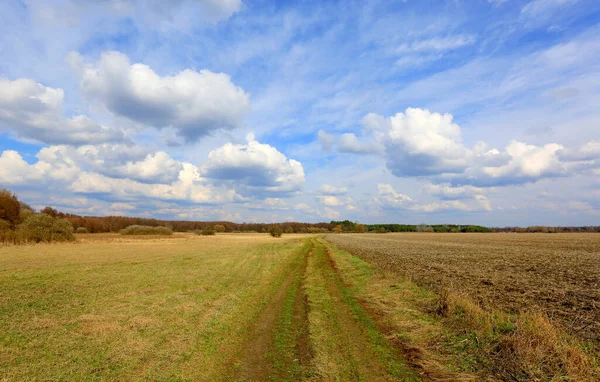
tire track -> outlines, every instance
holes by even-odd
[[[249,340],[245,345],[240,359],[241,361],[236,380],[247,381],[255,381],[295,379],[298,374],[303,375],[309,373],[312,356],[308,331],[308,308],[306,296],[302,285],[306,268],[306,259],[312,252],[312,244],[310,250],[299,255],[304,258],[285,278],[271,299],[263,309],[250,331]],[[283,335],[287,341],[291,340],[293,348],[291,354],[278,354],[287,349],[280,349],[282,344],[276,343],[276,336],[280,335],[279,331],[284,331]],[[290,305],[291,325],[286,325],[282,328],[278,327],[282,318],[286,313],[286,305]],[[290,297],[290,290],[295,294]],[[286,338],[290,335],[294,338]]]

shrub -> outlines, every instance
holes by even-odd
[[[214,226],[214,230],[217,232],[224,232],[226,231],[226,227],[224,225],[218,224]]]
[[[210,236],[215,235],[215,229],[211,226],[205,226],[200,233],[201,235],[206,236]]]
[[[21,240],[27,242],[42,242],[65,241],[71,241],[75,240],[73,232],[74,231],[72,223],[65,219],[58,219],[45,214],[32,214],[23,223],[18,226],[17,231],[17,237]]]
[[[173,231],[169,228],[161,226],[153,227],[151,226],[133,225],[125,228],[119,231],[119,234],[124,235],[172,235]]]
[[[20,214],[21,206],[19,201],[16,196],[16,195],[5,189],[0,189],[0,219],[2,219],[9,222],[12,227],[16,226],[20,221]]]
[[[81,234],[85,234],[89,233],[89,230],[87,228],[83,227],[78,227],[76,231],[76,233]]]
[[[9,221],[2,219],[0,219],[0,234],[10,230],[11,229],[11,225]]]
[[[59,212],[55,209],[51,207],[48,206],[46,207],[40,211],[40,213],[49,215],[53,217],[57,217],[59,214]]]
[[[278,238],[282,236],[282,231],[280,226],[278,225],[273,225],[269,230],[270,235],[273,237],[274,237]]]

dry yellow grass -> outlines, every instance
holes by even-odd
[[[19,380],[159,379],[212,380],[223,378],[248,337],[247,329],[273,293],[274,288],[295,261],[301,242],[291,235],[283,239],[274,239],[266,235],[247,235],[204,237],[185,234],[178,234],[168,238],[124,238],[117,235],[79,235],[79,243],[4,247],[0,249],[0,379]]]
[[[511,272],[512,288],[530,284],[540,293],[552,295],[553,289],[543,291],[540,277],[557,278],[546,282],[546,288],[552,288],[557,284],[579,292],[578,296],[591,296],[598,291],[590,288],[586,275],[581,274],[588,264],[598,258],[596,235],[493,235],[399,234],[395,235],[328,235],[327,239],[376,265],[358,290],[372,309],[390,329],[391,335],[400,337],[400,342],[414,352],[413,363],[442,380],[471,380],[475,374],[478,379],[497,378],[503,380],[559,380],[590,381],[600,379],[600,367],[591,343],[584,343],[575,334],[569,335],[561,324],[560,314],[549,320],[546,313],[561,310],[551,298],[527,306],[527,296],[516,299],[499,279]],[[577,286],[565,285],[565,278],[556,274],[567,269],[572,279],[582,276],[582,282]],[[426,286],[437,286],[438,297],[413,283],[410,278]],[[520,264],[526,263],[541,273],[531,275],[532,270],[514,268],[510,261]],[[352,284],[361,278],[356,276],[348,279]],[[596,313],[585,310],[591,318]],[[587,272],[593,274],[599,270],[595,268]],[[454,370],[466,374],[452,374]],[[497,270],[500,276],[490,269]]]

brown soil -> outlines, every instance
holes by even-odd
[[[600,341],[600,234],[448,234],[402,233],[396,234],[327,235],[327,240],[386,271],[397,272],[425,285],[447,288],[455,292],[467,294],[485,307],[515,312],[524,311],[541,311],[572,333],[596,343]]]

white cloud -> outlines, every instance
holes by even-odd
[[[51,25],[79,25],[84,19],[84,15],[92,13],[109,13],[117,17],[133,19],[139,26],[150,28],[167,30],[172,29],[180,29],[185,30],[201,27],[208,23],[213,24],[227,19],[242,9],[243,5],[242,0],[172,0],[167,2],[160,0],[106,0],[102,1],[90,0],[68,0],[63,2],[48,4],[44,2],[26,2],[37,20]]]
[[[126,140],[121,130],[100,125],[85,115],[78,115],[68,118],[63,117],[63,106],[64,94],[63,90],[46,87],[30,79],[19,79],[12,81],[0,78],[0,129],[9,129],[18,137],[31,139],[51,144],[61,143],[76,144],[84,144],[121,141]]]
[[[398,210],[398,209],[410,211],[430,213],[445,211],[489,211],[492,209],[489,201],[484,195],[473,195],[470,197],[465,196],[460,198],[463,200],[444,200],[427,204],[419,204],[407,195],[396,192],[394,188],[388,184],[377,184],[378,191],[377,195],[374,199],[375,203],[385,209]]]
[[[472,199],[467,201],[463,200],[452,200],[432,203],[423,205],[415,205],[409,208],[410,210],[415,211],[430,213],[445,211],[462,211],[466,212],[483,211],[491,211],[492,209],[490,202],[484,195],[477,195]]]
[[[124,177],[120,178],[89,170],[75,159],[78,153],[68,146],[51,146],[41,149],[37,155],[38,161],[30,165],[15,151],[5,150],[0,157],[0,182],[7,185],[32,186],[78,194],[93,194],[103,199],[115,201],[164,200],[190,203],[215,204],[239,201],[242,199],[234,190],[215,186],[201,177],[197,167],[189,163],[177,163],[176,167],[180,168],[176,176],[172,181],[161,183],[148,182],[149,177],[156,176],[162,171],[161,164],[157,165],[157,160],[162,163],[160,152],[150,156],[140,162],[132,162],[130,169],[126,162],[120,171],[138,171],[136,178],[143,178],[146,182]],[[162,158],[167,163],[173,160]]]
[[[521,15],[529,18],[533,18],[543,16],[556,11],[562,7],[565,6],[571,5],[578,2],[580,0],[533,0],[524,6],[521,10]]]
[[[413,41],[411,44],[403,44],[394,49],[394,53],[399,54],[421,52],[440,52],[457,49],[464,46],[471,45],[476,41],[475,36],[469,35],[455,35],[457,36],[438,37],[422,40]]]
[[[563,149],[557,153],[561,160],[580,161],[588,161],[598,159],[600,158],[600,141],[594,140],[586,143],[579,148],[571,149]]]
[[[320,187],[317,191],[319,194],[328,195],[338,195],[336,196],[347,194],[349,190],[345,187],[337,187],[326,184],[325,184]]]
[[[318,133],[318,138],[322,148],[326,151],[331,151],[332,148],[335,142],[335,137],[332,135],[323,131],[324,130],[319,130]]]
[[[497,149],[491,149],[483,142],[478,142],[471,149],[463,145],[461,127],[453,122],[453,115],[433,113],[422,109],[408,108],[405,113],[399,113],[389,119],[375,114],[369,114],[363,118],[363,123],[372,133],[376,141],[384,147],[383,156],[391,173],[399,177],[410,177],[427,176],[436,183],[450,183],[455,186],[468,185],[483,187],[501,186],[534,182],[544,178],[568,176],[585,171],[592,170],[600,165],[600,147],[598,141],[590,141],[578,148],[566,149],[563,145],[552,143],[541,146],[531,145],[514,140],[501,151]]]
[[[48,147],[41,150],[37,157],[44,163],[49,163],[54,172],[59,165],[66,169],[73,169],[77,173],[84,171],[93,172],[110,177],[119,178],[127,178],[146,183],[170,183],[178,179],[179,173],[183,166],[181,162],[174,160],[166,152],[150,152],[150,150],[139,145],[133,146],[123,145],[104,144],[100,145],[87,145],[76,147],[62,145]]]
[[[193,142],[220,129],[233,129],[241,126],[243,118],[247,115],[250,109],[249,95],[232,83],[230,77],[223,73],[215,73],[208,70],[195,71],[187,69],[172,76],[161,77],[146,65],[139,63],[131,64],[128,57],[120,52],[104,52],[97,63],[83,65],[82,58],[76,53],[71,53],[69,60],[79,77],[81,90],[88,99],[98,102],[114,115],[123,116],[133,121],[158,128],[173,127],[179,136],[189,142]]]
[[[408,108],[405,113],[399,113],[392,117],[387,118],[374,114],[368,114],[363,120],[363,124],[372,131],[377,141],[385,147],[385,156],[388,168],[395,176],[435,175],[434,174],[462,172],[467,166],[467,151],[462,143],[461,130],[459,126],[453,122],[453,117],[449,114],[432,113],[427,110],[412,108]]]
[[[334,196],[317,196],[317,201],[318,199],[319,203],[327,206],[334,207],[342,206],[343,202],[338,198]]]
[[[468,198],[472,198],[478,195],[482,195],[488,191],[488,189],[466,185],[464,186],[454,187],[448,184],[429,184],[424,187],[424,191],[429,194],[446,200],[455,200]]]
[[[375,199],[376,202],[386,207],[391,208],[405,208],[413,203],[413,199],[407,195],[396,192],[394,188],[389,184],[377,184],[378,195]]]
[[[290,207],[287,205],[285,201],[279,198],[265,198],[262,202],[258,203],[244,203],[243,206],[249,209],[261,210],[270,211],[280,211],[289,210]]]
[[[148,184],[129,179],[112,178],[96,173],[82,172],[69,188],[72,192],[86,194],[105,194],[105,198],[122,201],[150,199],[172,201],[188,202],[206,204],[217,204],[231,202],[241,199],[233,190],[217,189],[200,178],[197,167],[185,162],[177,180],[170,184]]]
[[[6,185],[18,185],[33,181],[37,181],[42,177],[42,173],[39,169],[29,165],[21,156],[18,152],[11,150],[5,150],[0,157],[0,183]]]
[[[182,168],[182,163],[173,159],[166,153],[161,151],[153,154],[148,154],[144,160],[136,162],[129,162],[114,169],[114,172],[122,176],[143,181],[149,181],[155,183],[168,183],[174,180],[173,177],[177,175]]]
[[[247,144],[227,144],[210,152],[208,162],[204,168],[204,173],[206,177],[225,182],[245,194],[278,193],[293,193],[301,190],[305,182],[305,176],[302,164],[294,159],[289,159],[275,148],[267,144],[260,143],[249,135]]]
[[[375,142],[362,142],[357,138],[355,134],[351,133],[345,133],[340,136],[339,141],[339,145],[338,150],[345,153],[364,154],[368,154],[380,152],[382,151],[382,146]]]

